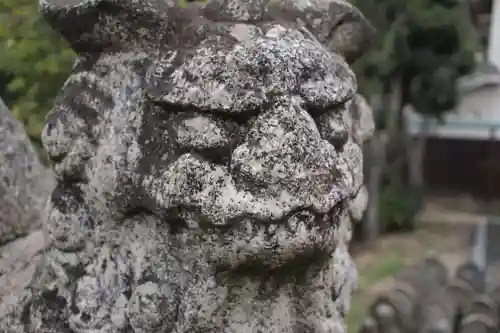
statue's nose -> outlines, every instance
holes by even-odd
[[[336,155],[335,148],[326,141],[322,139],[313,118],[303,109],[298,101],[292,98],[283,99],[279,100],[261,113],[252,125],[243,142],[233,151],[231,163],[232,176],[238,178],[239,183],[250,184],[255,189],[274,189],[278,188],[291,191],[306,190],[304,186],[318,185],[318,190],[322,192],[321,188],[331,183],[335,177],[335,159]]]

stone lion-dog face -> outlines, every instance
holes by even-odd
[[[65,36],[79,57],[47,120],[42,139],[60,180],[51,198],[46,226],[51,244],[48,279],[58,286],[58,293],[69,306],[60,313],[76,333],[116,326],[131,325],[138,332],[149,332],[174,322],[169,316],[177,310],[179,296],[190,289],[180,283],[190,271],[189,283],[197,284],[192,275],[242,269],[258,263],[261,269],[276,270],[303,260],[312,261],[335,251],[340,220],[346,209],[346,202],[356,194],[362,183],[362,156],[360,146],[350,133],[350,107],[356,88],[355,78],[347,63],[358,56],[366,40],[360,37],[371,31],[360,14],[346,2],[339,0],[209,1],[205,3],[189,3],[184,9],[173,2],[156,0],[140,1],[91,0],[81,1],[43,0],[41,7],[47,20]],[[50,322],[34,302],[31,314],[34,322]],[[167,294],[146,306],[140,299],[154,288],[154,295]],[[163,308],[164,316],[154,316],[155,308]]]

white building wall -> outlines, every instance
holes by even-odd
[[[500,0],[493,0],[493,6],[491,15],[490,20],[490,26],[488,52],[488,62],[489,62],[497,66],[497,68],[500,68]]]
[[[464,120],[479,121],[485,121],[500,122],[500,86],[486,86],[480,88],[477,90],[467,93],[461,97],[461,100],[456,110],[456,114],[450,114],[449,118],[459,118]]]
[[[486,140],[500,140],[500,86],[486,86],[464,94],[455,112],[450,112],[443,117],[443,123],[436,120],[430,120],[430,124],[427,132],[428,136],[455,139]],[[404,111],[404,115],[408,130],[411,135],[418,135],[422,130],[424,118],[414,110],[411,106],[407,106]]]

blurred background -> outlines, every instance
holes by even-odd
[[[494,0],[352,0],[378,30],[374,48],[354,64],[360,91],[372,107],[376,121],[376,134],[365,146],[365,182],[369,200],[364,217],[354,225],[352,251],[359,270],[359,282],[347,320],[350,333],[358,332],[376,298],[391,288],[394,278],[410,265],[430,255],[437,257],[450,269],[464,261],[464,246],[469,246],[478,226],[485,222],[494,224],[495,216],[500,215],[500,45],[500,3],[493,4]],[[48,163],[39,140],[45,117],[71,68],[75,55],[64,41],[43,22],[39,15],[37,0],[0,0],[0,95],[17,119],[21,121],[42,159]]]

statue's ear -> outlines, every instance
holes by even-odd
[[[345,0],[334,0],[330,2],[328,11],[325,13],[327,21],[331,22],[330,33],[324,42],[331,50],[344,56],[348,63],[352,63],[362,55],[372,46],[375,35],[375,30],[369,22],[357,8]]]
[[[363,54],[371,45],[375,36],[375,31],[369,22],[358,9],[346,0],[311,0],[307,1],[289,0],[268,0],[267,8],[275,18],[280,17],[285,20],[296,19],[302,20],[317,39],[332,51],[343,56],[350,64]]]
[[[120,51],[124,49],[145,48],[152,46],[157,42],[162,31],[162,27],[166,25],[169,6],[168,2],[163,0],[145,0],[141,1],[129,0],[40,0],[40,9],[45,19],[55,30],[59,31],[77,53],[99,53],[105,51]]]
[[[329,49],[344,56],[347,62],[351,64],[367,51],[372,45],[375,31],[367,21],[363,19],[361,20],[358,19],[354,20],[347,20],[342,23],[332,31],[332,34],[326,42]]]

